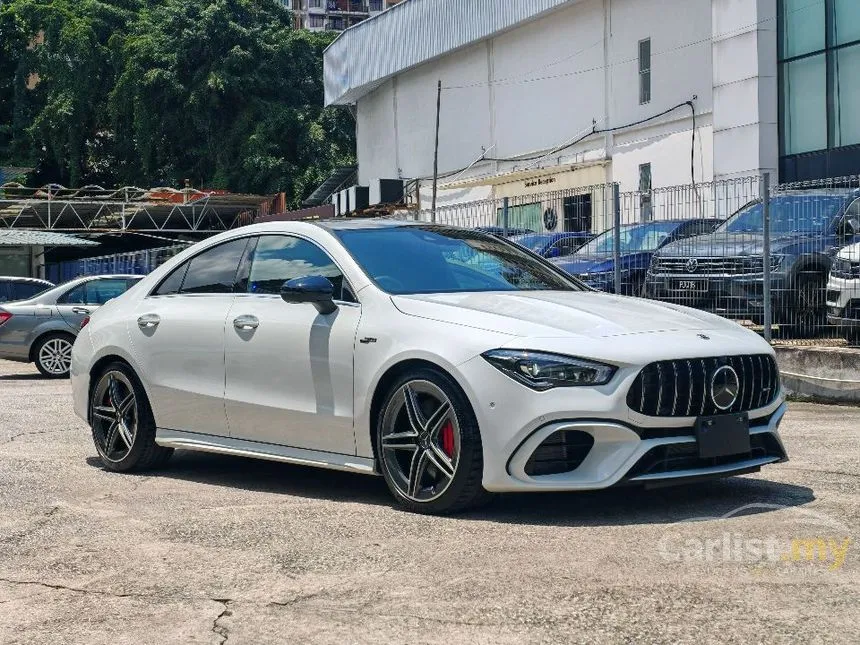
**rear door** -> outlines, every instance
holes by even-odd
[[[81,283],[58,298],[57,305],[58,312],[73,329],[78,330],[84,318],[106,302],[123,294],[135,281],[123,278],[98,278]]]
[[[234,285],[238,268],[249,238],[239,238],[210,247],[183,263],[173,271],[129,313],[128,331],[134,357],[149,387],[150,401],[157,427],[220,436],[228,436],[224,402],[224,347],[225,321],[234,299]]]

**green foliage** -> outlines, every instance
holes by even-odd
[[[332,36],[292,30],[288,11],[272,0],[8,0],[0,4],[0,162],[34,165],[37,169],[35,180],[80,185],[86,183],[155,185],[179,185],[188,178],[197,186],[245,192],[285,192],[295,206],[337,166],[354,163],[354,125],[348,112],[323,108],[322,53]],[[26,84],[32,73],[38,74],[38,82],[32,90]],[[33,45],[39,32],[44,33],[44,43]]]

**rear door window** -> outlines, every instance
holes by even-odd
[[[191,259],[188,264],[178,293],[184,294],[226,294],[233,293],[237,270],[249,238],[243,238],[222,244],[207,250]],[[168,281],[175,280],[172,274],[160,287],[156,294],[162,295],[161,290],[163,286],[171,288],[176,285],[167,286]],[[181,268],[174,273],[181,272]]]
[[[99,279],[87,283],[86,304],[95,305],[102,305],[109,301],[123,294],[128,289],[130,282],[125,279]]]

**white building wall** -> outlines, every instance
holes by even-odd
[[[378,178],[428,178],[432,176],[437,80],[443,83],[440,135],[440,175],[471,165],[486,149],[493,158],[527,156],[554,148],[594,129],[614,128],[646,119],[695,97],[697,127],[693,167],[696,183],[776,167],[776,70],[775,21],[761,22],[776,0],[575,0],[545,16],[397,75],[357,102],[359,174],[360,184],[372,186]],[[605,180],[619,182],[623,191],[638,189],[640,164],[651,163],[653,188],[691,182],[692,121],[690,108],[683,106],[658,119],[606,135],[600,135],[536,161],[481,162],[455,179],[485,176],[609,159]],[[651,38],[651,102],[639,105],[638,42]],[[458,188],[440,193],[445,201],[479,197],[492,190]],[[450,174],[440,184],[452,181]]]

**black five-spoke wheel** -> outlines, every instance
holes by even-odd
[[[104,466],[109,470],[122,471],[141,470],[160,466],[169,458],[174,450],[158,446],[155,442],[155,422],[144,391],[133,371],[124,363],[115,363],[108,366],[98,378],[92,390],[90,413],[94,444]]]
[[[388,485],[400,503],[412,510],[431,513],[452,512],[475,504],[488,496],[481,486],[482,460],[480,437],[474,415],[465,397],[448,376],[435,370],[421,369],[404,376],[391,389],[378,420],[377,445],[379,462]]]

